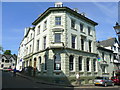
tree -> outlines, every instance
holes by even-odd
[[[11,50],[7,50],[3,53],[6,55],[11,55]]]

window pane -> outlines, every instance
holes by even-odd
[[[37,40],[37,51],[39,51],[39,40]]]
[[[89,52],[91,52],[91,41],[89,41]]]
[[[61,58],[60,54],[56,54],[54,57],[54,70],[61,70]]]
[[[80,31],[83,32],[83,24],[80,23]]]
[[[55,33],[55,42],[61,42],[61,34],[59,33]]]
[[[71,19],[71,28],[75,28],[75,20]]]
[[[73,61],[74,57],[72,56],[70,56],[69,59],[69,69],[70,71],[73,70]]]
[[[47,56],[45,54],[45,70],[47,70]]]
[[[89,71],[89,57],[87,60],[87,71]]]
[[[48,28],[47,27],[47,19],[44,23],[44,29]]]
[[[55,25],[61,25],[61,17],[55,17]]]
[[[88,27],[88,35],[91,35],[91,27]]]
[[[93,66],[95,72],[96,70],[96,59],[93,60]]]
[[[84,50],[84,39],[81,39],[81,50]]]
[[[79,57],[79,70],[82,70],[82,57]]]
[[[75,40],[76,36],[72,36],[72,48],[75,48]]]
[[[46,35],[44,38],[44,50],[46,47]]]

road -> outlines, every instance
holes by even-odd
[[[39,90],[37,89],[42,90],[51,89],[52,87],[52,90],[59,90],[57,89],[61,90],[65,90],[63,89],[68,90],[120,90],[120,87],[118,86],[113,86],[115,87],[111,86],[107,87],[95,86],[91,86],[77,87],[72,88],[70,87],[62,87],[53,85],[49,85],[40,83],[37,83],[28,79],[24,78],[20,76],[13,77],[11,72],[2,72],[2,86],[3,90],[8,88],[12,88],[13,89],[14,88],[16,90],[15,88],[24,88],[28,89],[32,88],[34,90],[36,89]]]

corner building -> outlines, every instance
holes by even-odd
[[[84,13],[80,13],[76,10],[77,9],[73,10],[67,7],[63,7],[62,4],[57,3],[56,5],[55,3],[55,7],[51,7],[49,8],[43,13],[32,23],[34,26],[33,28],[29,28],[25,33],[28,32],[25,36],[26,39],[27,37],[30,41],[27,42],[27,39],[26,40],[26,45],[23,59],[23,63],[24,63],[22,67],[31,66],[38,69],[36,71],[36,76],[46,79],[53,82],[59,81],[67,83],[72,83],[76,80],[75,77],[78,72],[80,75],[80,79],[82,84],[89,83],[93,83],[94,76],[98,76],[98,66],[97,59],[98,53],[97,55],[96,39],[96,35],[95,26],[98,24],[86,17]],[[32,36],[31,36],[30,32],[33,32]],[[30,39],[30,37],[32,37],[34,37]]]

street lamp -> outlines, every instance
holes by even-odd
[[[120,42],[120,27],[119,23],[116,22],[116,26],[112,27],[115,29],[116,33],[118,36],[119,44]]]

